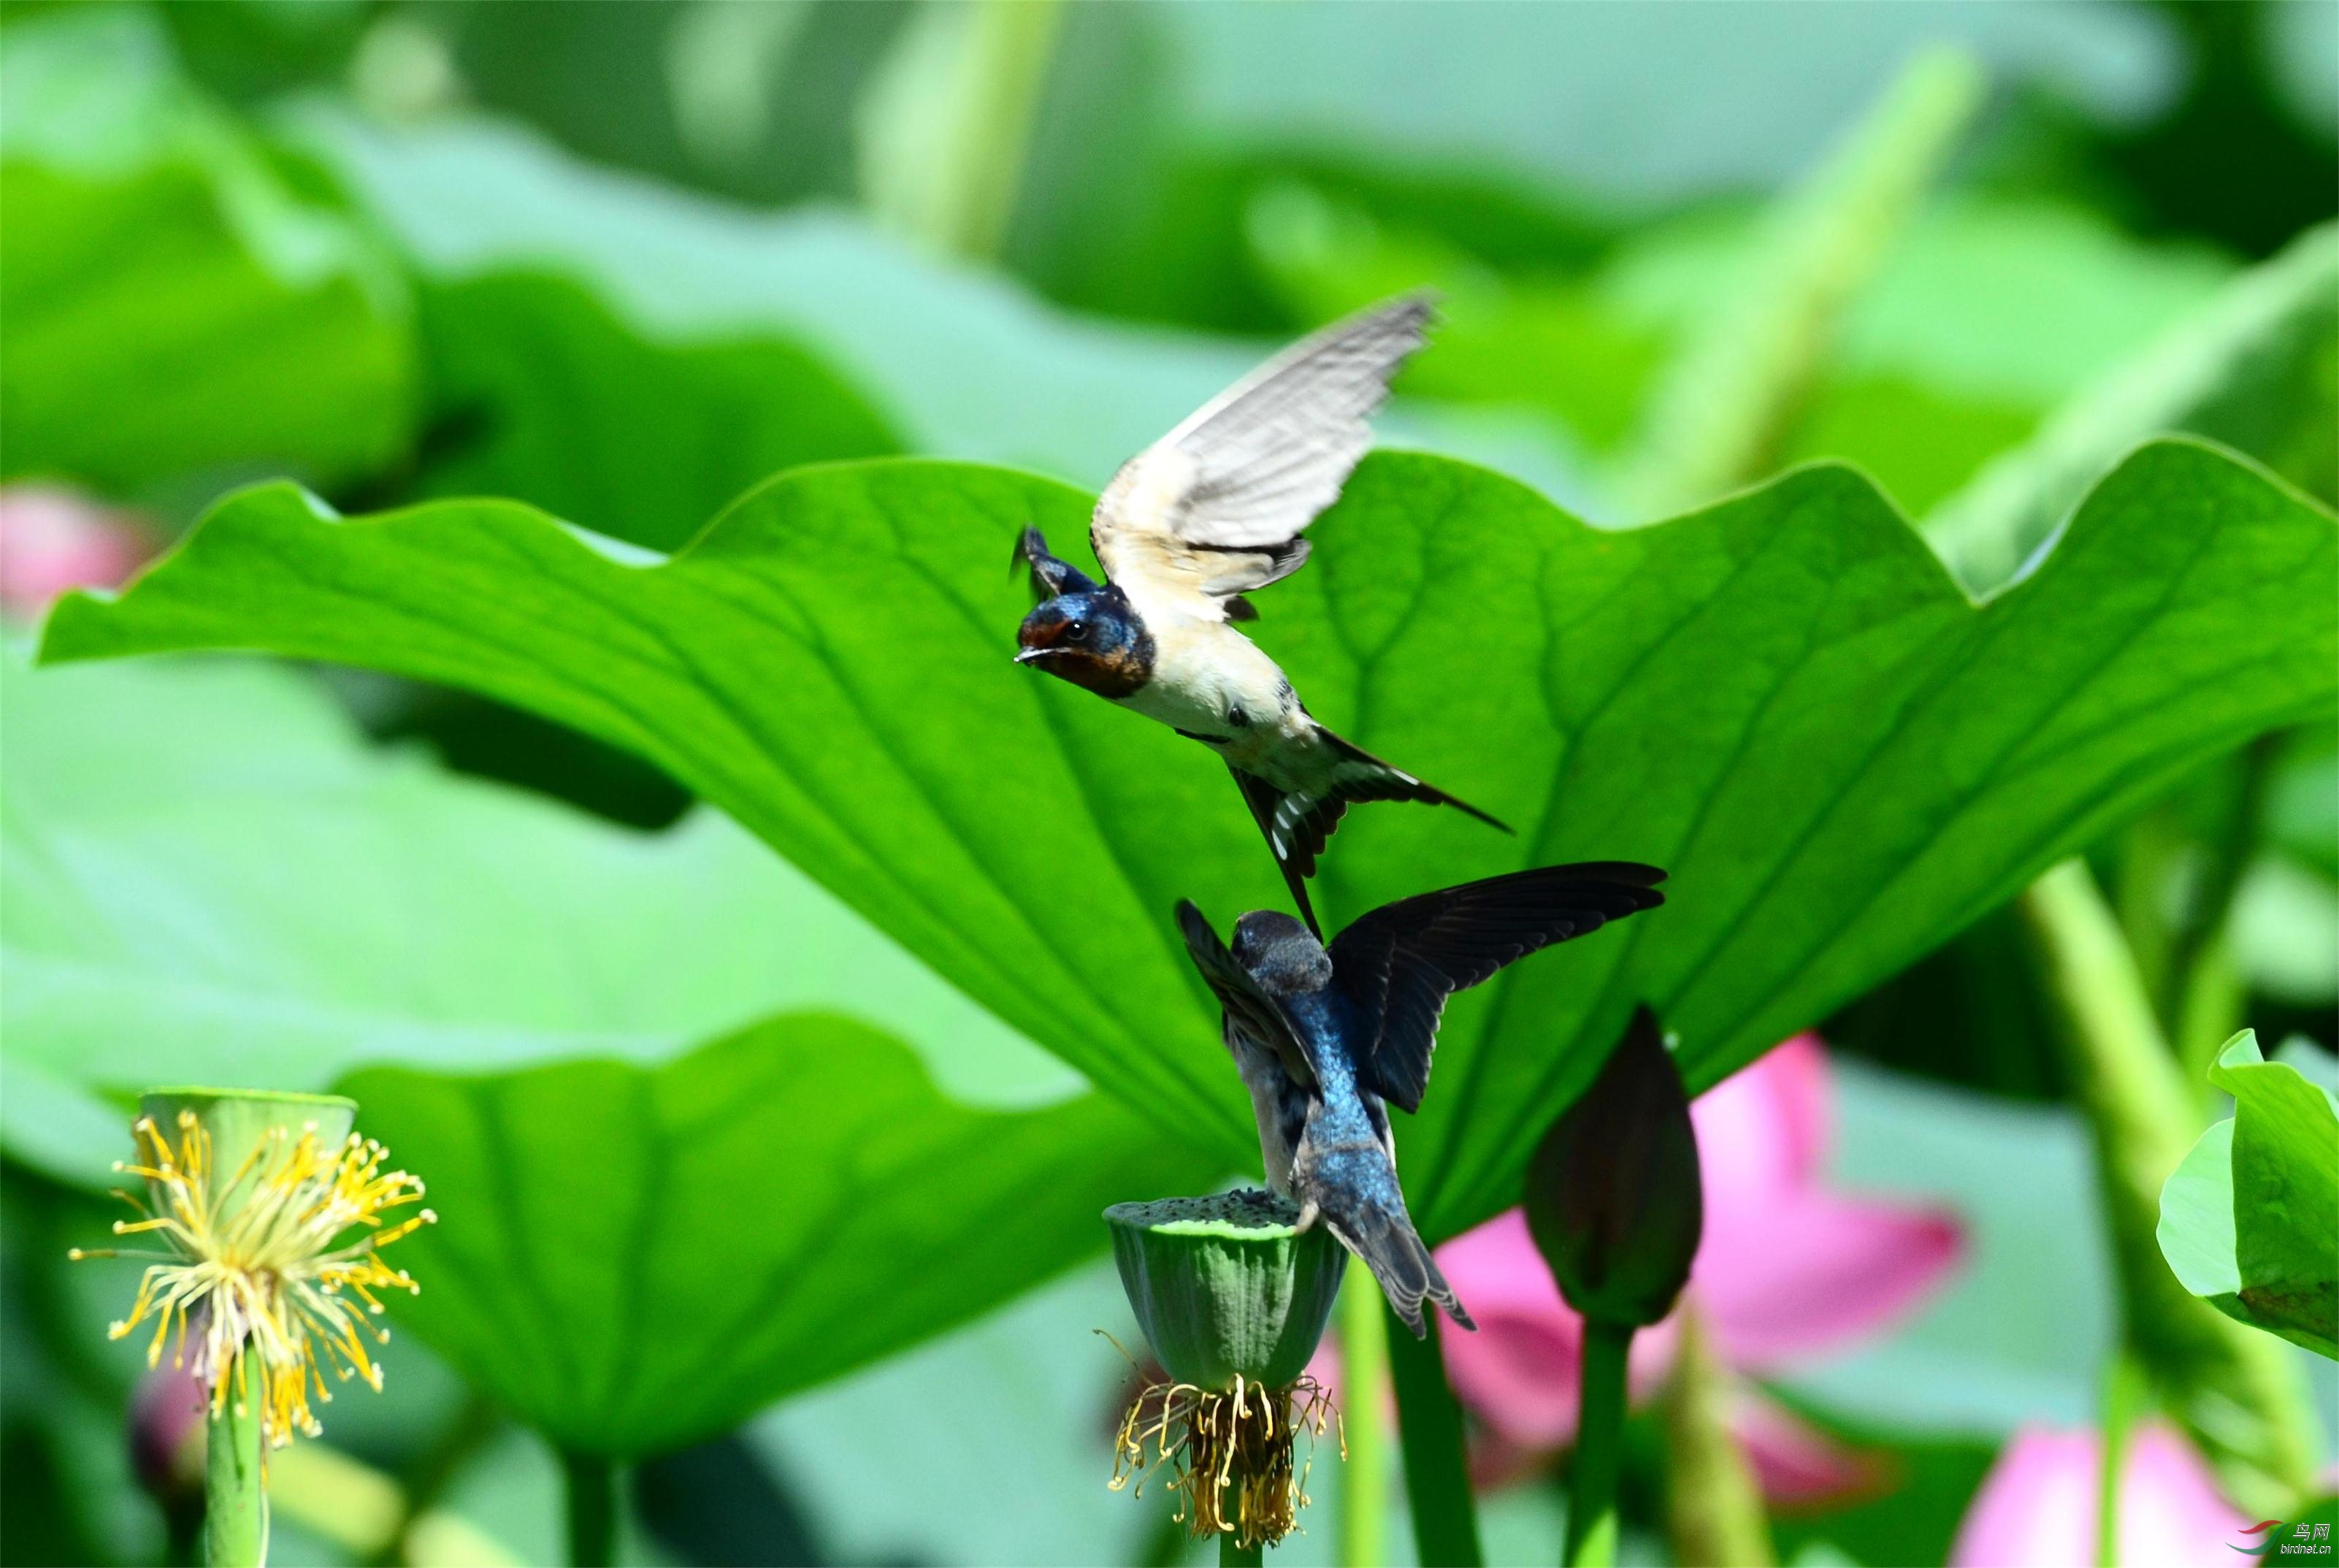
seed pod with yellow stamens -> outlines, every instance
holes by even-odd
[[[387,1150],[350,1132],[356,1107],[340,1097],[173,1089],[148,1093],[133,1129],[138,1153],[115,1169],[143,1179],[145,1198],[121,1191],[141,1218],[115,1224],[115,1234],[150,1237],[159,1247],[74,1251],[73,1257],[131,1257],[148,1261],[130,1313],[109,1330],[118,1339],[154,1317],[147,1361],[157,1366],[176,1330],[171,1365],[187,1369],[209,1400],[206,1546],[212,1563],[258,1563],[267,1553],[264,1451],[321,1430],[310,1400],[329,1401],[323,1369],[380,1387],[380,1371],[367,1346],[389,1337],[370,1321],[383,1310],[376,1289],[417,1290],[413,1278],[380,1261],[380,1249],[436,1218],[426,1208],[390,1223],[386,1213],[419,1201],[423,1184],[403,1171],[381,1171]]]
[[[1119,1268],[1132,1310],[1170,1380],[1142,1386],[1125,1415],[1117,1443],[1116,1489],[1150,1464],[1169,1464],[1192,1533],[1230,1535],[1245,1548],[1279,1540],[1294,1527],[1297,1509],[1306,1504],[1304,1467],[1294,1472],[1294,1440],[1302,1427],[1318,1435],[1337,1419],[1329,1400],[1306,1371],[1338,1294],[1347,1254],[1321,1226],[1301,1231],[1290,1202],[1262,1190],[1244,1190],[1205,1198],[1119,1205],[1106,1211]]]

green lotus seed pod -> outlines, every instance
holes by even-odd
[[[284,1091],[183,1087],[151,1090],[141,1095],[141,1111],[166,1139],[175,1143],[182,1139],[182,1113],[192,1112],[207,1137],[210,1156],[216,1168],[214,1198],[221,1203],[216,1218],[222,1220],[241,1208],[252,1189],[251,1185],[229,1194],[225,1184],[273,1129],[281,1129],[288,1139],[297,1139],[309,1123],[314,1123],[319,1149],[336,1153],[351,1130],[357,1108],[355,1101],[342,1096]]]
[[[1298,1211],[1290,1202],[1263,1190],[1246,1189],[1208,1197],[1118,1205],[1105,1211],[1127,1297],[1154,1353],[1173,1379],[1204,1389],[1229,1389],[1238,1376],[1251,1384],[1282,1388],[1298,1379],[1318,1343],[1337,1295],[1347,1255],[1323,1226],[1298,1230]]]

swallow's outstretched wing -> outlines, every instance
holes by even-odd
[[[1509,833],[1510,826],[1484,811],[1431,785],[1320,727],[1317,733],[1337,759],[1320,784],[1288,791],[1229,764],[1246,803],[1275,857],[1289,890],[1309,928],[1321,935],[1304,883],[1313,874],[1318,856],[1351,804],[1391,800],[1451,806]]]
[[[1431,295],[1416,291],[1335,323],[1287,350],[1217,398],[1120,468],[1100,498],[1091,522],[1091,544],[1109,577],[1134,597],[1172,600],[1191,613],[1218,616],[1229,597],[1287,577],[1306,560],[1309,546],[1298,535],[1332,501],[1371,442],[1368,423],[1397,369],[1422,343],[1434,310]]]
[[[1009,570],[1027,570],[1035,599],[1043,601],[1068,593],[1088,591],[1097,587],[1093,580],[1051,553],[1043,536],[1037,528],[1027,526],[1020,531]]]
[[[1239,1030],[1256,1044],[1273,1053],[1295,1084],[1312,1090],[1318,1080],[1300,1039],[1280,1005],[1241,966],[1196,905],[1183,899],[1176,905],[1176,917],[1192,961],[1221,1004],[1229,1030]]]
[[[1529,870],[1467,883],[1383,905],[1349,925],[1329,945],[1336,979],[1361,1019],[1360,1075],[1384,1100],[1410,1112],[1419,1109],[1439,1021],[1448,995],[1484,981],[1509,963],[1543,947],[1592,932],[1607,922],[1663,903],[1662,870],[1633,863],[1589,863]]]

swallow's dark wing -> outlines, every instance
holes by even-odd
[[[1280,1004],[1246,971],[1192,902],[1181,900],[1176,907],[1176,917],[1192,961],[1223,1007],[1228,1025],[1241,1030],[1254,1041],[1273,1053],[1294,1081],[1303,1088],[1313,1088],[1318,1080],[1307,1054]]]
[[[1026,527],[1020,532],[1011,563],[1011,572],[1021,569],[1028,571],[1035,598],[1043,601],[1067,593],[1091,590],[1098,586],[1082,573],[1051,553],[1043,535],[1034,527]]]
[[[1545,946],[1592,932],[1607,922],[1663,903],[1662,870],[1633,863],[1589,863],[1523,871],[1405,899],[1376,909],[1344,930],[1329,946],[1337,983],[1357,1011],[1366,1041],[1358,1052],[1363,1080],[1389,1103],[1416,1111],[1426,1087],[1439,1019],[1450,993],[1484,982],[1507,964]]]
[[[1434,311],[1432,296],[1416,291],[1337,321],[1285,351],[1221,394],[1120,468],[1100,499],[1091,522],[1091,545],[1110,577],[1136,595],[1186,599],[1196,613],[1209,614],[1233,595],[1266,586],[1298,569],[1309,548],[1298,536],[1333,500],[1370,443],[1368,422],[1399,366],[1422,344]]]

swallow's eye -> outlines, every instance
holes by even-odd
[[[1075,619],[1067,623],[1063,635],[1066,641],[1072,643],[1082,643],[1087,640],[1089,629],[1087,624],[1083,621]]]

